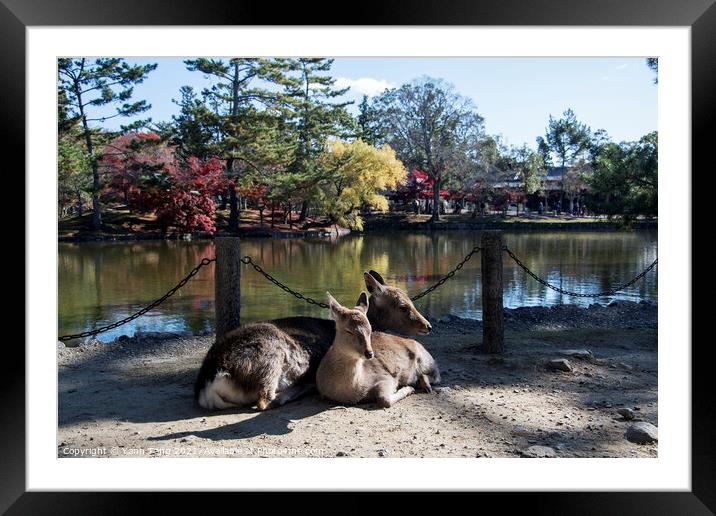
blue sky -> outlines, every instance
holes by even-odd
[[[579,118],[593,129],[606,129],[614,141],[632,141],[657,128],[657,85],[653,84],[654,74],[645,64],[645,58],[613,58],[336,58],[331,71],[340,85],[352,87],[346,98],[359,101],[363,94],[375,95],[387,87],[395,87],[424,75],[443,79],[453,84],[459,93],[471,99],[484,119],[488,134],[501,134],[507,144],[535,146],[535,137],[544,134],[549,115],[558,116],[570,106]],[[200,90],[211,82],[200,73],[188,71],[181,58],[158,58],[154,59],[127,59],[136,63],[157,62],[159,67],[135,88],[135,99],[146,99],[153,106],[147,114],[155,121],[168,121],[178,110],[172,99],[178,98],[180,85],[190,85]],[[127,120],[113,119],[105,123],[110,128],[117,128]]]

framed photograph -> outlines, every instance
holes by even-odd
[[[705,350],[691,344],[692,168],[705,161],[715,96],[716,8],[711,0],[681,2],[479,2],[473,3],[357,6],[350,20],[318,20],[302,8],[227,2],[123,2],[120,8],[99,3],[1,0],[4,143],[26,173],[26,349],[12,348],[3,396],[3,488],[0,508],[11,514],[56,512],[95,513],[121,502],[127,512],[144,507],[143,491],[515,491],[540,513],[713,513],[714,447],[708,423],[713,416]]]

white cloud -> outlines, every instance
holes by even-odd
[[[373,96],[381,93],[386,89],[395,87],[395,84],[389,82],[384,79],[377,79],[368,77],[364,77],[356,79],[352,79],[344,77],[337,77],[335,84],[335,88],[341,88],[350,87],[352,91],[356,91],[364,95]]]
[[[609,76],[602,76],[601,79],[602,81],[606,81],[609,80]]]
[[[616,70],[622,70],[628,67],[628,64],[625,63],[617,66],[616,65]]]

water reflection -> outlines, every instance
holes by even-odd
[[[396,233],[346,237],[336,241],[312,239],[249,239],[242,241],[242,254],[251,255],[268,271],[309,296],[322,300],[329,289],[343,303],[351,303],[363,287],[362,271],[372,269],[381,272],[388,282],[399,285],[413,295],[435,282],[465,256],[480,240],[479,232],[438,232],[421,234]],[[59,334],[75,333],[102,326],[123,318],[161,296],[202,259],[215,255],[213,242],[146,241],[135,242],[60,244],[58,265],[59,285]],[[587,293],[606,290],[635,276],[655,259],[657,254],[657,232],[579,233],[505,233],[505,242],[528,267],[553,284],[572,291]],[[203,269],[182,289],[157,309],[134,321],[100,336],[105,341],[138,331],[210,331],[213,327],[213,269],[213,264]],[[476,318],[481,318],[480,257],[476,254],[456,276],[417,304],[421,312],[438,317],[447,313]],[[242,274],[242,321],[251,321],[291,315],[326,315],[323,310],[286,295],[245,265]],[[561,295],[535,282],[504,255],[505,305],[509,307],[571,303],[587,305],[595,300]],[[635,300],[657,300],[657,273],[655,269],[642,280],[613,298]],[[599,302],[608,302],[611,298],[600,298]]]

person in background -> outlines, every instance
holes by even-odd
[[[540,201],[538,207],[538,211],[539,215],[542,215],[544,211],[544,205],[542,201]]]

